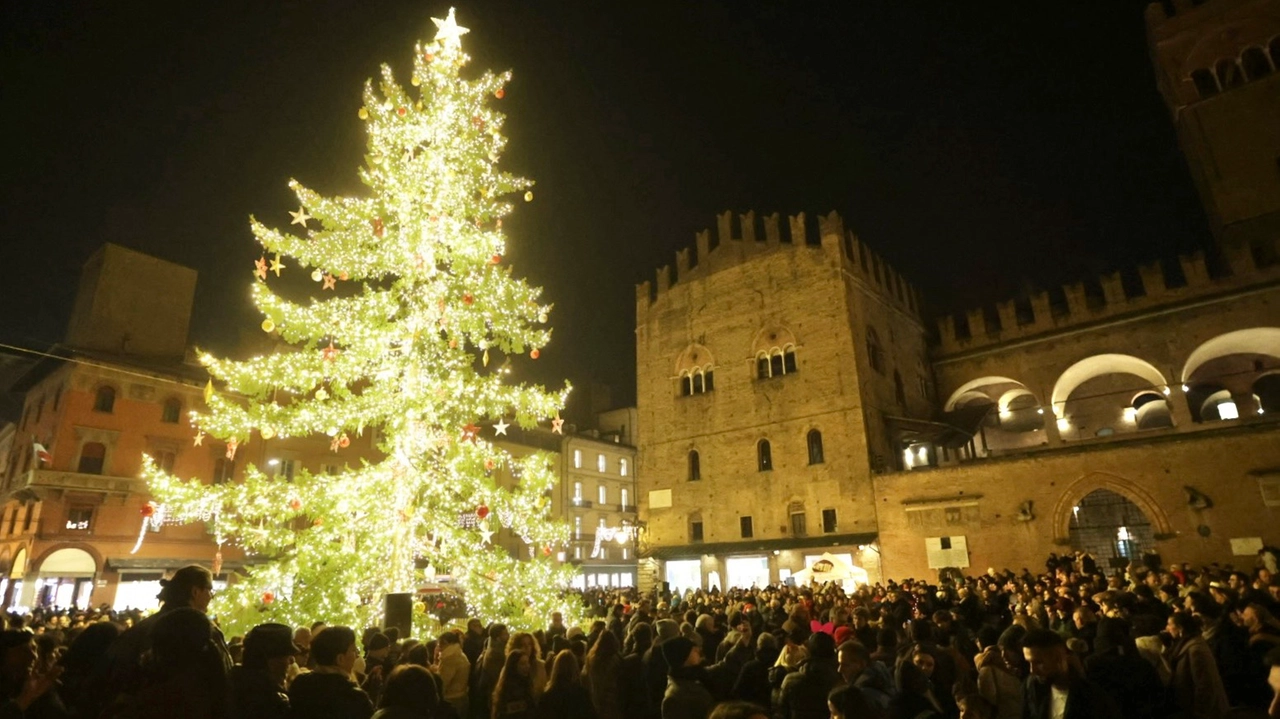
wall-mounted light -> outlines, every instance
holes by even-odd
[[[1067,431],[1070,427],[1070,422],[1068,418],[1062,417],[1056,420],[1057,427],[1059,431]]]
[[[272,467],[280,465],[280,460],[277,458],[272,458],[268,460],[267,464]]]

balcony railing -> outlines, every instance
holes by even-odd
[[[40,469],[28,471],[15,485],[14,489],[28,488],[36,491],[47,490],[78,491],[96,492],[125,495],[132,494],[142,494],[146,492],[146,484],[144,480],[137,478],[112,476]]]

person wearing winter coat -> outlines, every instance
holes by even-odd
[[[290,705],[285,689],[285,681],[289,669],[300,650],[292,639],[293,631],[288,625],[268,623],[255,626],[244,638],[242,664],[232,668],[231,683],[230,719],[289,719]]]
[[[662,643],[679,635],[679,625],[672,619],[659,619],[654,624],[655,637],[653,645],[645,653],[642,659],[645,673],[646,692],[648,699],[648,711],[645,715],[646,719],[660,719],[661,707],[668,681],[668,668],[660,647]]]
[[[607,631],[601,634],[588,653],[584,675],[588,691],[598,719],[622,719],[622,709],[619,693],[621,659],[619,642],[613,632]]]
[[[1174,642],[1166,654],[1172,669],[1170,688],[1172,704],[1179,713],[1174,716],[1187,719],[1219,719],[1225,715],[1228,709],[1227,696],[1211,650],[1201,634],[1201,623],[1195,616],[1185,613],[1176,613],[1169,616],[1167,630]]]
[[[978,694],[994,709],[993,719],[1020,719],[1023,705],[1023,683],[1008,667],[998,646],[992,645],[985,648],[976,658]]]
[[[352,671],[359,656],[355,632],[347,627],[335,626],[325,628],[312,639],[311,656],[316,666],[313,671],[298,676],[290,686],[289,698],[294,716],[312,719],[369,719],[373,713],[373,706],[369,696],[352,681]]]
[[[441,701],[437,693],[436,682],[430,671],[423,666],[412,664],[405,664],[397,667],[390,673],[383,686],[377,710],[372,719],[442,719],[440,712]]]
[[[463,651],[461,640],[456,632],[449,631],[444,633],[438,638],[439,656],[437,671],[443,685],[443,700],[452,705],[460,717],[468,717],[469,705],[469,692],[471,665]]]
[[[869,649],[857,641],[847,641],[837,648],[838,669],[844,682],[857,688],[868,703],[879,711],[887,711],[890,701],[897,692],[891,672],[883,663],[873,660]]]
[[[1164,688],[1157,671],[1147,660],[1141,657],[1131,636],[1128,623],[1122,619],[1107,617],[1098,622],[1093,655],[1085,659],[1085,675],[1104,689],[1110,695],[1127,719],[1154,719],[1161,715]]]
[[[646,681],[644,659],[645,653],[652,647],[652,626],[644,621],[633,620],[630,626],[629,633],[619,671],[620,675],[618,687],[619,699],[625,719],[648,719],[650,713],[648,685]]]
[[[833,688],[844,681],[838,669],[835,643],[832,636],[823,632],[814,632],[806,642],[809,659],[782,681],[778,705],[775,715],[781,719],[825,719],[829,714],[826,698]]]
[[[662,655],[668,666],[668,683],[661,705],[661,719],[707,719],[714,702],[711,694],[699,679],[704,673],[700,666],[702,658],[701,651],[692,641],[682,636],[676,636],[659,644]]]
[[[597,716],[587,689],[583,686],[578,662],[574,653],[566,649],[556,654],[552,663],[549,682],[538,704],[536,719],[596,719]]]
[[[768,709],[774,705],[772,688],[769,678],[770,670],[777,660],[779,653],[777,639],[773,634],[765,633],[757,637],[755,657],[747,661],[742,667],[731,691],[731,695],[736,699],[749,702]]]
[[[1024,687],[1022,719],[1122,719],[1123,715],[1103,688],[1088,679],[1074,666],[1064,639],[1058,633],[1045,629],[1033,629],[1025,634],[1022,640],[1023,652],[1030,672]]]

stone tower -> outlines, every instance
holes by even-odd
[[[641,581],[666,581],[676,588],[746,586],[775,582],[818,561],[826,551],[878,575],[875,541],[877,508],[871,492],[871,474],[893,468],[901,453],[890,428],[893,418],[929,418],[932,380],[915,289],[855,237],[834,212],[813,222],[802,213],[788,218],[720,215],[717,234],[698,233],[695,256],[687,249],[677,253],[674,278],[669,267],[658,271],[656,288],[644,282],[637,291],[637,375],[641,519],[646,529]]]
[[[1266,256],[1273,237],[1280,233],[1280,0],[1168,0],[1147,7],[1148,39],[1160,91],[1172,115],[1180,143],[1219,244],[1225,249],[1248,247],[1262,265],[1278,258]]]

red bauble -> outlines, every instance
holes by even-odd
[[[300,509],[302,505],[299,499],[295,499],[290,500],[289,506],[291,510],[296,511]]]
[[[536,348],[530,351],[530,357],[535,360],[540,357],[540,351]]]
[[[397,109],[397,114],[402,117],[406,115],[407,111],[407,107],[402,106]]]
[[[268,605],[274,602],[275,598],[274,594],[271,592],[265,592],[262,596],[262,603]]]
[[[492,459],[486,459],[484,467],[485,465],[486,470],[493,470],[496,465]]]
[[[501,99],[505,96],[505,92],[503,88],[500,88],[495,91],[495,96],[497,99]]]
[[[344,434],[339,438],[338,443],[341,448],[346,448],[350,445],[350,441],[349,437],[345,434]]]
[[[475,512],[478,518],[483,520],[489,515],[490,509],[485,505],[480,505],[476,508]]]
[[[432,62],[435,56],[431,53],[424,53],[424,60],[427,62]]]
[[[496,265],[500,263],[502,259],[502,255],[494,253],[491,258],[491,263]]]
[[[474,300],[473,296],[469,293],[463,295],[462,300],[466,305],[471,305]]]
[[[372,227],[375,235],[380,238],[384,236],[385,224],[381,218],[375,218],[372,222]]]
[[[349,278],[349,274],[344,271],[339,272],[337,276],[340,281],[347,281]]]
[[[544,546],[543,550],[544,556],[551,556],[552,552],[552,548],[549,546]]]
[[[145,518],[149,518],[155,515],[156,509],[154,504],[150,502],[146,502],[140,509],[141,515]]]

